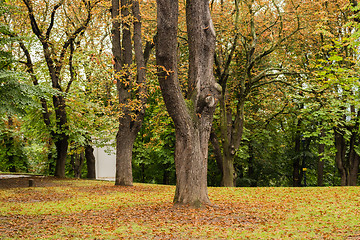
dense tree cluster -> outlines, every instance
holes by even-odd
[[[116,146],[116,185],[132,185],[133,181],[176,185],[175,203],[208,204],[207,186],[302,186],[357,185],[360,159],[359,42],[359,7],[357,1],[263,0],[207,1],[191,0],[176,2],[168,0],[55,0],[0,0],[0,171],[42,173],[62,177],[69,176],[95,178],[93,148],[110,144]]]

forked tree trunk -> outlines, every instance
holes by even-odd
[[[121,5],[118,0],[112,0],[112,16],[113,20],[112,35],[112,48],[114,59],[114,69],[119,99],[120,110],[119,125],[118,132],[116,136],[116,170],[115,185],[133,186],[132,165],[132,153],[133,147],[137,134],[141,127],[145,112],[145,107],[147,92],[145,84],[146,73],[145,66],[146,61],[142,47],[141,20],[139,2],[138,0],[121,0]],[[131,66],[133,63],[133,53],[135,54],[136,70],[136,93],[133,88],[134,81],[131,79],[135,77],[131,75]],[[136,110],[132,110],[129,104],[135,97],[140,103]],[[131,14],[133,18],[133,40],[132,37],[131,28],[129,21]],[[149,52],[152,48],[148,44],[145,51]],[[121,14],[123,22],[120,22],[119,15]]]
[[[178,78],[177,59],[177,36],[178,14],[178,1],[166,0],[157,0],[158,39],[156,49],[159,82],[164,100],[169,114],[174,121],[176,138],[175,150],[176,182],[176,189],[174,203],[179,204],[187,204],[198,207],[204,204],[210,204],[207,189],[207,170],[208,144],[214,112],[219,94],[221,89],[216,85],[213,73],[213,60],[215,44],[215,33],[211,20],[208,1],[190,0],[186,1],[186,16],[189,45],[189,88],[187,101],[182,94]]]

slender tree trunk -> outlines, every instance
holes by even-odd
[[[198,207],[204,204],[210,204],[207,189],[207,169],[208,145],[213,117],[219,93],[219,88],[216,84],[213,74],[213,61],[215,42],[215,33],[211,20],[208,1],[190,0],[186,2],[186,16],[189,45],[189,85],[188,100],[184,100],[178,79],[177,64],[177,36],[178,14],[178,2],[170,0],[157,0],[158,39],[156,49],[159,81],[164,100],[169,114],[174,121],[176,138],[175,150],[176,184],[174,203],[181,204],[187,204]]]
[[[239,99],[235,116],[235,121],[232,120],[232,116],[231,109],[225,105],[225,99],[222,99],[223,103],[219,105],[222,113],[220,117],[221,125],[221,137],[223,140],[222,144],[223,148],[222,157],[223,161],[223,165],[222,186],[227,187],[236,187],[236,179],[237,175],[234,166],[234,162],[236,150],[238,150],[240,146],[243,133],[244,119],[244,101]]]
[[[347,173],[348,171],[347,179],[346,181],[348,186],[356,186],[357,182],[358,173],[359,167],[359,156],[356,152],[355,150],[357,139],[358,141],[358,137],[356,132],[352,132],[352,134],[350,140],[350,146],[349,155],[347,161],[348,161],[347,166],[348,168]]]
[[[359,168],[359,163],[360,163],[359,159],[360,159],[359,155],[356,154],[350,163],[349,180],[349,186],[356,186],[357,184]]]
[[[80,178],[81,176],[82,167],[84,162],[84,153],[79,153],[81,154],[76,153],[72,155],[71,156],[71,163],[73,170],[75,179],[76,178]]]
[[[91,142],[85,146],[85,156],[87,167],[87,178],[90,179],[95,179],[96,177],[96,176],[95,157],[93,151],[94,153],[94,150],[92,146],[91,147]]]
[[[344,165],[344,161],[346,152],[346,143],[343,134],[339,129],[335,129],[334,133],[335,137],[335,147],[337,151],[335,157],[336,166],[337,166],[341,179],[341,186],[346,186],[347,179],[347,175],[346,168]]]
[[[300,187],[301,185],[301,176],[300,172],[301,170],[300,164],[301,156],[300,157],[301,151],[301,137],[300,130],[297,130],[296,133],[295,140],[294,138],[295,144],[295,149],[294,147],[295,156],[293,160],[293,187]],[[297,125],[298,128],[300,128],[301,122],[300,118]]]
[[[249,152],[248,169],[248,178],[251,179],[250,186],[251,187],[257,187],[258,181],[259,176],[256,174],[255,167],[255,163],[254,161],[255,159],[253,146],[250,140],[249,142]]]
[[[220,171],[222,175],[221,174],[221,179],[223,179],[223,162],[221,149],[219,144],[219,140],[217,138],[216,134],[212,127],[212,130],[210,136],[210,141],[213,147],[214,155],[215,155],[215,159],[217,166]]]
[[[15,160],[14,155],[14,151],[13,153],[15,146],[14,147],[13,128],[13,120],[11,116],[8,116],[8,120],[7,129],[8,127],[7,133],[5,139],[5,144],[6,152],[5,157],[8,159],[5,159],[9,168],[8,167],[9,172],[16,172]]]
[[[317,186],[324,186],[324,180],[323,182],[324,174],[324,160],[323,160],[325,149],[325,144],[319,144],[318,150],[319,156],[317,168]],[[325,136],[325,132],[323,130],[321,133],[321,137],[323,137]]]

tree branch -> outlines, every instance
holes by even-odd
[[[33,15],[34,9],[33,11],[31,0],[23,0],[23,1],[26,6],[28,10],[28,13],[30,20],[33,31],[35,34],[43,44],[46,39],[42,34],[42,33],[39,27],[35,18],[34,13]]]
[[[46,32],[46,34],[45,39],[49,39],[52,28],[53,28],[54,22],[56,11],[64,2],[64,0],[62,0],[56,5],[55,5],[51,14],[51,18],[49,26]]]

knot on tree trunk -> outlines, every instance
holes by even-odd
[[[201,113],[200,114],[205,110],[206,112],[205,108],[210,109],[216,108],[215,107],[219,98],[219,96],[222,90],[221,86],[217,83],[215,81],[214,85],[205,87],[202,89],[200,95],[198,96],[197,107],[197,113]]]

